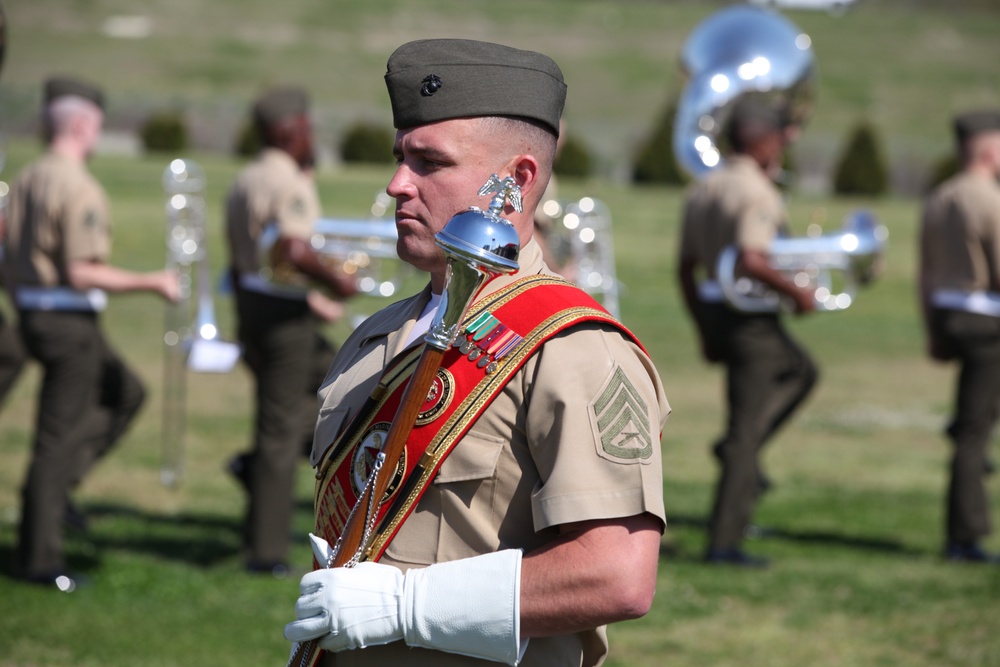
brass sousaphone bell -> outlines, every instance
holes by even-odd
[[[679,165],[695,178],[700,178],[723,163],[718,140],[737,100],[752,95],[785,112],[793,124],[803,125],[811,114],[815,96],[816,66],[809,36],[775,11],[747,5],[734,5],[717,12],[698,24],[686,40],[680,55],[680,64],[686,83],[678,105],[673,134],[674,149]]]

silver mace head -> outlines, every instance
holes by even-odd
[[[501,180],[495,173],[478,192],[478,196],[495,193],[487,211],[474,206],[453,216],[441,231],[435,235],[436,242],[443,250],[447,259],[445,285],[441,303],[430,329],[424,339],[427,344],[440,350],[448,349],[456,337],[463,319],[473,299],[486,283],[499,275],[518,271],[517,257],[520,249],[518,234],[512,223],[500,216],[508,200],[517,212],[523,210],[520,188],[511,176]]]

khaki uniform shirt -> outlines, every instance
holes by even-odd
[[[319,197],[313,180],[305,174],[288,154],[278,149],[266,148],[252,163],[242,170],[229,192],[226,203],[226,227],[232,265],[238,273],[257,273],[259,266],[257,240],[264,226],[272,222],[277,222],[280,235],[285,237],[307,239],[311,237],[315,222],[320,215]]]
[[[925,203],[922,221],[921,244],[921,269],[926,287],[931,290],[952,289],[970,292],[980,290],[1000,292],[1000,185],[995,181],[979,174],[963,173],[950,179],[937,188]]]
[[[787,227],[786,215],[780,191],[757,164],[747,156],[735,155],[727,158],[724,165],[690,188],[685,202],[680,250],[681,258],[694,260],[704,267],[705,277],[712,280],[717,278],[716,272],[719,254],[729,245],[735,244],[742,249],[767,251],[775,237]]]
[[[82,164],[66,157],[50,152],[39,158],[21,172],[13,186],[9,200],[5,265],[9,286],[53,287],[69,286],[68,265],[75,261],[89,261],[106,262],[110,254],[111,232],[108,203],[104,190]]]
[[[380,560],[404,570],[516,547],[529,553],[557,536],[556,526],[570,522],[626,517],[648,512],[665,521],[659,436],[670,410],[654,365],[644,353],[617,331],[605,325],[585,323],[552,338],[533,354],[443,463],[437,475]],[[343,345],[319,393],[322,403],[313,449],[314,464],[364,402],[387,363],[400,349],[431,293],[427,291],[393,305],[366,320]],[[595,413],[595,403],[624,385],[632,388],[646,409],[636,425],[636,444],[647,448],[640,458],[624,459],[616,456],[611,442],[604,441]],[[573,635],[531,639],[522,666],[599,665],[608,651],[604,628]],[[397,643],[331,655],[325,665],[485,666],[497,664]],[[521,250],[519,272],[490,282],[488,293],[526,274],[551,273],[543,263],[539,246],[532,241]]]

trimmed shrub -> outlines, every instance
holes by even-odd
[[[840,195],[858,195],[877,196],[885,194],[888,189],[889,178],[887,165],[875,127],[867,121],[861,121],[852,129],[843,152],[836,165],[833,185],[834,193]]]
[[[633,182],[639,184],[652,184],[683,185],[689,181],[688,176],[682,171],[675,158],[673,146],[673,129],[676,112],[676,102],[671,101],[659,118],[651,134],[644,144],[640,146],[633,166],[632,177]]]
[[[187,130],[182,114],[175,111],[165,111],[152,114],[145,122],[140,131],[140,136],[145,150],[149,152],[174,152],[181,151],[187,148]]]
[[[560,150],[553,163],[553,172],[559,176],[584,178],[590,175],[592,171],[592,159],[590,151],[583,140],[573,135],[568,134],[563,138]]]
[[[395,133],[386,127],[362,122],[354,125],[347,129],[340,144],[340,151],[341,159],[346,163],[390,164],[394,160],[392,151]]]

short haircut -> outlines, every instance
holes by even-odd
[[[512,116],[481,116],[484,127],[492,132],[520,138],[531,147],[533,153],[546,167],[551,168],[558,139],[549,125],[531,118]]]
[[[82,115],[96,115],[101,113],[100,107],[90,100],[80,96],[72,95],[64,95],[54,99],[45,107],[43,117],[43,130],[44,138],[47,142],[65,133],[69,128],[74,119]]]

